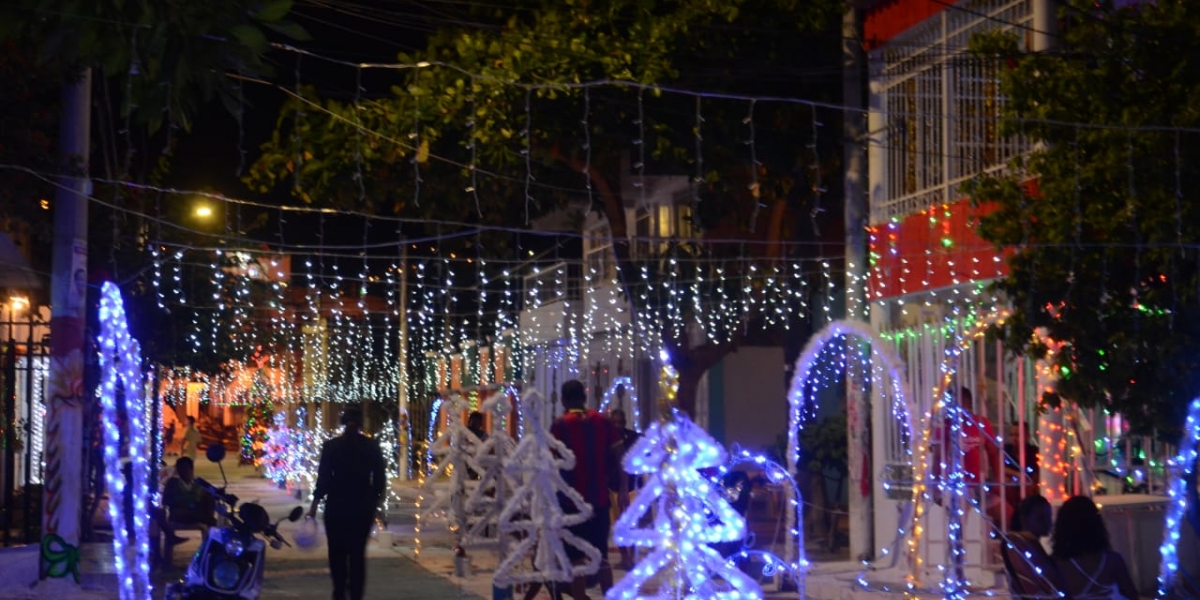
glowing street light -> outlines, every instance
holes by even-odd
[[[207,205],[201,205],[196,208],[194,213],[196,217],[203,218],[207,218],[212,216],[213,212],[212,208]]]

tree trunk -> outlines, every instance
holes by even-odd
[[[595,164],[583,162],[576,157],[564,155],[556,145],[548,149],[547,154],[551,159],[559,161],[588,176],[601,202],[601,209],[608,222],[613,250],[618,270],[622,291],[633,313],[637,312],[632,291],[637,281],[637,266],[632,255],[626,220],[624,203],[618,188],[611,183]],[[689,345],[685,336],[677,338],[667,333],[670,328],[663,324],[663,339],[673,366],[679,374],[679,385],[676,399],[678,408],[690,416],[695,415],[695,405],[699,384],[705,373],[731,352],[735,351],[740,340],[740,335],[734,341],[720,344],[706,343],[693,347]],[[777,201],[772,208],[770,220],[770,242],[772,247],[777,247],[781,232],[784,204]]]
[[[695,411],[696,401],[699,389],[699,385],[708,368],[701,370],[695,367],[686,367],[682,369],[677,369],[679,376],[678,387],[676,399],[678,408],[690,416],[695,416]]]

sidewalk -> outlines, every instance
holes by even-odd
[[[374,538],[368,545],[368,568],[367,599],[374,600],[402,597],[406,600],[434,600],[482,597],[440,573],[431,572],[423,555],[420,564],[411,558],[412,533],[415,520],[410,502],[389,512],[394,544]],[[94,543],[81,547],[82,589],[42,584],[31,589],[23,582],[36,579],[37,548],[5,549],[0,556],[5,577],[0,578],[0,600],[29,600],[47,598],[67,600],[115,600],[119,598],[111,543]],[[268,550],[263,599],[328,600],[331,592],[323,529],[317,537],[318,543],[311,549],[285,548],[278,551]],[[258,503],[275,519],[283,517],[295,506],[306,504],[262,477],[252,467],[239,467],[227,460],[228,492],[237,495],[241,501]],[[179,534],[189,539],[175,548],[173,570],[155,572],[152,577],[157,599],[167,583],[181,576],[188,561],[199,545],[200,533],[185,530]],[[217,466],[201,458],[196,464],[197,475],[215,485],[221,485],[222,477]],[[290,542],[304,522],[290,523],[284,521],[279,530]]]
[[[419,549],[414,539],[416,502],[421,492],[414,481],[394,481],[392,488],[399,501],[393,500],[389,508],[387,533],[372,539],[368,546],[368,599],[380,600],[401,597],[407,600],[429,600],[449,598],[492,598],[491,575],[498,563],[495,549],[468,548],[470,568],[465,577],[455,576],[453,538],[444,524],[430,523],[424,529]],[[263,599],[326,600],[331,592],[323,529],[317,537],[318,543],[311,549],[289,548],[268,552]],[[275,519],[283,517],[296,505],[308,509],[307,504],[259,475],[254,468],[236,466],[236,460],[226,460],[227,492],[237,495],[241,501],[258,503]],[[116,577],[111,544],[85,544],[81,553],[85,587],[100,589],[74,594],[67,600],[117,600]],[[199,544],[200,534],[194,530],[179,533],[189,540],[175,548],[172,571],[154,573],[152,581],[159,595],[165,584],[181,576],[188,560]],[[36,598],[68,598],[60,593],[43,590],[16,589],[0,585],[0,600],[24,600]],[[215,485],[221,485],[222,479],[218,466],[201,458],[197,463],[197,475]],[[290,523],[284,521],[279,530],[290,542],[304,522]],[[616,565],[619,557],[614,547],[609,561]],[[29,552],[31,565],[36,565],[36,552]],[[617,569],[613,574],[618,581],[625,573]],[[592,589],[588,595],[598,599],[598,590]],[[6,570],[15,563],[5,560]],[[777,597],[794,597],[794,592]]]

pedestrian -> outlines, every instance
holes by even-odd
[[[574,488],[593,509],[593,515],[589,520],[569,528],[571,532],[599,550],[601,563],[597,574],[602,591],[606,593],[612,587],[613,575],[608,559],[608,543],[611,524],[609,510],[610,502],[608,486],[610,469],[619,468],[615,455],[622,439],[609,419],[599,412],[585,408],[586,391],[582,382],[572,379],[561,386],[561,400],[565,413],[552,424],[551,433],[573,451],[576,460],[574,469],[562,472],[564,480]],[[571,582],[571,593],[575,600],[586,600],[587,579],[581,576]],[[584,559],[584,555],[575,548],[567,546],[568,558],[577,563]]]
[[[176,426],[174,420],[165,428],[164,441],[164,451],[169,454],[171,452],[171,448],[173,444],[176,431]]]
[[[198,450],[198,447],[202,440],[202,438],[196,426],[196,417],[188,415],[188,427],[185,428],[181,442],[181,456],[191,459],[194,463]]]
[[[1123,557],[1111,549],[1105,523],[1095,503],[1087,496],[1075,496],[1068,499],[1059,510],[1053,533],[1053,557],[1062,576],[1063,591],[1076,600],[1137,600],[1139,596]]]
[[[365,555],[367,543],[376,512],[385,494],[387,481],[383,456],[378,444],[361,433],[362,415],[360,408],[350,406],[343,410],[341,422],[344,426],[343,434],[326,442],[322,448],[319,462],[317,479],[308,518],[315,518],[319,502],[325,501],[324,512],[329,564],[333,587],[333,600],[362,600],[365,587],[366,572]]]
[[[632,496],[640,484],[639,477],[625,473],[621,467],[620,462],[616,462],[609,470],[609,487],[611,494],[611,502],[610,519],[615,519],[628,508]],[[618,434],[618,444],[615,458],[619,461],[625,456],[640,436],[637,432],[626,427],[627,421],[626,415],[623,409],[617,408],[609,411],[609,418]],[[617,546],[620,557],[619,568],[627,571],[633,568],[634,548],[627,546]]]
[[[992,505],[991,499],[984,496],[989,486],[984,484],[994,481],[990,474],[998,465],[1001,448],[997,444],[992,424],[985,416],[976,413],[976,406],[970,389],[963,386],[960,390],[959,404],[961,413],[960,432],[958,443],[961,454],[962,475],[966,488],[967,500],[977,505],[985,501]],[[948,417],[940,430],[936,431],[931,443],[934,455],[935,477],[948,477],[950,473],[942,473],[939,466],[947,464],[949,457],[951,423]],[[994,506],[987,506],[989,516],[998,523],[999,499],[997,496]],[[934,493],[935,501],[941,504],[943,500],[939,493]]]

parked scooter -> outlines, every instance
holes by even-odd
[[[210,528],[208,535],[192,558],[182,579],[167,586],[163,600],[258,600],[263,585],[266,545],[278,550],[284,545],[291,546],[276,529],[283,519],[272,523],[265,509],[254,503],[242,503],[239,508],[237,497],[197,477],[196,482],[210,492],[216,500],[216,509],[219,517],[217,526]],[[219,466],[226,453],[224,446],[218,444],[207,448],[206,457]],[[297,505],[285,519],[294,522],[302,516],[303,509]],[[226,486],[227,482],[222,466],[221,473]]]

